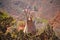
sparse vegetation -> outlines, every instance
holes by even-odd
[[[0,12],[0,32],[1,30],[4,34],[6,31],[8,26],[9,28],[13,23],[12,24],[13,18],[9,16],[5,13]]]
[[[1,12],[0,13],[0,40],[59,40],[57,36],[56,38],[55,32],[53,31],[53,27],[51,27],[48,23],[46,30],[44,30],[44,32],[39,35],[34,35],[30,33],[28,34],[24,33],[23,30],[20,30],[19,33],[16,29],[12,32],[14,33],[12,34],[8,32],[5,36],[5,33],[7,29],[7,27],[8,27],[12,26],[13,22],[12,24],[13,18],[9,16],[8,15]],[[47,21],[43,20],[41,20],[45,22]]]

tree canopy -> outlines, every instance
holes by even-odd
[[[0,12],[0,31],[5,32],[7,29],[8,26],[9,28],[12,24],[13,18],[6,13]]]

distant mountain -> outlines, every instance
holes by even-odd
[[[40,17],[48,19],[52,18],[55,14],[56,12],[60,10],[60,1],[59,3],[60,0],[8,0],[4,1],[6,0],[1,0],[0,5],[1,6],[5,9],[3,10],[5,10],[11,15],[14,17],[19,18],[20,18],[20,16],[21,14],[23,18],[22,12],[24,15],[24,12],[22,10],[26,9],[28,5],[29,9],[31,9],[31,10],[35,8],[33,7],[36,7],[38,11],[34,13],[36,13],[40,15]],[[37,14],[37,16],[38,16],[38,15]],[[17,16],[18,16],[19,17],[17,17]]]

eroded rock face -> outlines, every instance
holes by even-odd
[[[55,16],[50,22],[51,26],[52,25],[55,32],[58,37],[60,38],[60,12],[58,12],[58,14],[57,12]]]

